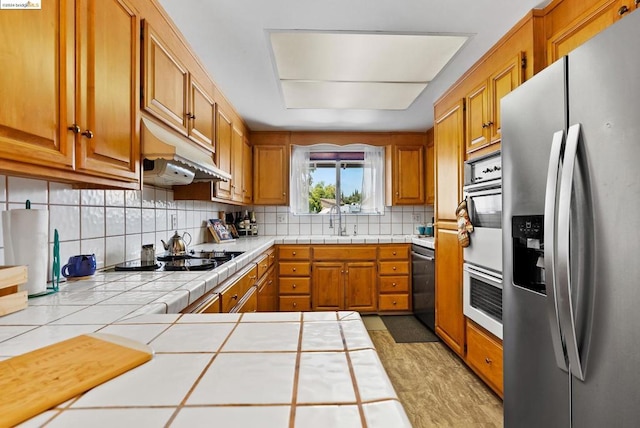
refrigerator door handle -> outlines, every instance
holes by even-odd
[[[568,367],[565,356],[559,315],[557,293],[556,258],[556,210],[557,190],[560,161],[564,139],[564,130],[554,132],[551,148],[547,176],[545,198],[544,221],[544,246],[545,284],[547,299],[547,313],[550,327],[552,344],[557,366],[564,371],[568,373]]]
[[[567,136],[560,187],[560,194],[558,202],[558,236],[557,245],[558,261],[557,265],[558,279],[558,304],[560,311],[560,322],[565,338],[565,342],[570,371],[577,378],[584,381],[585,377],[583,362],[580,357],[580,353],[577,341],[575,309],[572,298],[570,247],[570,234],[571,200],[573,188],[573,179],[581,127],[580,124],[574,124],[569,128]]]

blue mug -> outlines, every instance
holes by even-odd
[[[70,257],[68,263],[62,267],[61,272],[64,277],[76,277],[89,276],[94,274],[96,270],[96,259],[94,253],[89,255],[78,255]]]

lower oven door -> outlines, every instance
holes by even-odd
[[[502,274],[467,263],[463,264],[463,311],[466,316],[490,332],[501,340],[503,336],[502,315]]]

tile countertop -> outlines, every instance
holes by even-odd
[[[10,327],[22,333],[1,343],[2,353],[20,354],[36,341],[42,346],[48,341],[56,341],[91,331],[120,335],[148,344],[156,351],[152,360],[25,422],[21,426],[77,427],[146,426],[193,427],[197,426],[250,427],[359,427],[378,428],[411,426],[375,350],[358,313],[354,312],[281,313],[143,315],[111,323],[102,323],[96,320],[66,325],[49,324],[38,328],[66,328],[59,333],[47,332],[32,334],[37,329],[32,325],[6,326],[0,332],[0,340],[6,339]],[[68,310],[61,309],[59,315]]]

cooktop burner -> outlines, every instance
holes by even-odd
[[[115,271],[151,271],[159,269],[162,265],[161,263],[153,262],[143,262],[139,261],[130,261],[119,264],[115,266]]]
[[[190,259],[186,259],[169,261],[165,262],[164,267],[164,271],[193,271],[208,270],[216,268],[218,265],[217,261],[213,259],[208,259],[192,258]]]
[[[200,251],[196,252],[192,251],[186,254],[178,255],[174,255],[162,254],[157,257],[158,262],[151,262],[131,261],[119,264],[115,266],[115,271],[151,271],[161,269],[165,271],[200,271],[213,269],[233,259],[244,252],[238,251]]]

